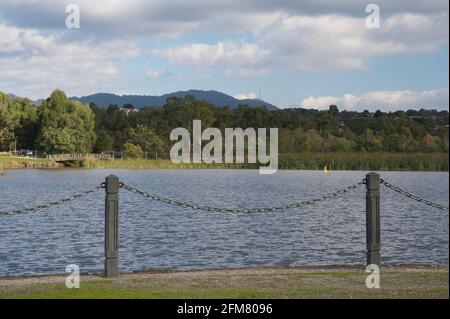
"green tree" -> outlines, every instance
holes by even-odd
[[[422,141],[422,145],[423,149],[427,152],[431,152],[436,150],[436,143],[434,138],[431,134],[427,133],[423,138]]]
[[[368,128],[367,128],[361,137],[361,146],[366,150],[371,152],[372,151],[378,151],[382,149],[382,145],[380,140],[374,135],[372,130]]]
[[[113,149],[113,138],[110,133],[105,130],[100,130],[97,134],[97,138],[94,147],[94,152],[99,153],[105,152],[114,150]]]
[[[58,127],[56,128],[52,127],[48,127],[41,130],[41,145],[46,152],[65,153],[72,153],[79,152],[79,149],[76,148],[77,143],[76,132],[74,129],[68,128],[62,128]]]
[[[133,159],[142,158],[143,156],[143,151],[142,149],[139,145],[135,145],[131,143],[127,143],[123,144],[123,157],[127,159]]]
[[[21,120],[25,117],[25,115],[20,106],[20,101],[11,101],[6,94],[0,91],[0,149],[9,150],[9,143],[16,140],[16,132],[20,127]]]
[[[164,141],[158,136],[149,128],[139,124],[136,128],[131,128],[128,132],[129,138],[126,143],[132,143],[132,144],[140,146],[144,152],[156,152],[161,153],[165,151],[166,145]]]
[[[315,152],[319,152],[324,151],[324,140],[322,136],[315,130],[311,129],[311,130],[306,131],[306,141],[310,146],[310,150]]]
[[[95,124],[94,114],[90,108],[76,101],[69,101],[64,93],[59,90],[55,90],[48,99],[42,103],[40,118],[41,122],[41,126],[38,138],[38,143],[41,149],[49,153],[72,152],[86,153],[91,152],[94,145],[96,136],[94,132]]]

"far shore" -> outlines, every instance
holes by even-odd
[[[449,153],[342,153],[336,152],[334,153],[311,153],[279,154],[278,170],[367,170],[390,171],[449,171]],[[255,169],[267,165],[250,163],[238,164],[216,163],[209,164],[205,163],[184,163],[176,164],[167,159],[121,159],[74,161],[61,163],[42,158],[0,156],[0,170],[5,169],[40,168],[48,169],[69,167],[74,168],[113,169]]]
[[[448,265],[401,265],[397,266],[382,266],[380,276],[380,289],[368,289],[365,284],[367,275],[363,266],[272,267],[263,267],[232,269],[218,269],[175,271],[167,270],[152,270],[121,274],[116,278],[104,278],[101,274],[93,275],[81,275],[79,289],[68,289],[65,285],[67,274],[63,275],[8,277],[0,277],[0,299],[23,298],[67,298],[71,299],[86,298],[371,298],[426,298],[449,299]]]

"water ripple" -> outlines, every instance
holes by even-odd
[[[340,197],[308,207],[281,212],[258,214],[240,214],[208,213],[175,207],[142,198],[135,194],[120,192],[120,265],[122,272],[151,268],[192,269],[270,265],[287,266],[308,265],[361,264],[365,263],[365,192],[362,188]],[[0,179],[0,210],[28,206],[53,200],[97,185],[109,174],[114,173],[127,183],[147,191],[193,203],[222,207],[259,207],[272,206],[298,201],[350,185],[361,180],[366,172],[355,172],[281,171],[274,175],[259,175],[257,170],[9,170]],[[63,273],[68,264],[77,263],[83,272],[100,272],[103,268],[104,196],[101,191],[79,200],[30,214],[0,218],[0,275],[17,275]],[[385,263],[423,263],[448,264],[448,212],[440,211],[410,200],[383,188],[381,204],[382,258]],[[448,205],[448,173],[410,172],[382,172],[383,178],[399,186],[431,200]]]

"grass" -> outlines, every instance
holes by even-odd
[[[209,169],[224,169],[231,168],[235,169],[242,168],[257,168],[256,164],[238,164],[216,163],[209,164],[205,163],[185,163],[175,164],[169,159],[160,159],[156,160],[148,159],[118,159],[114,160],[87,160],[82,163],[83,168],[112,169]]]
[[[384,171],[397,170],[422,171],[448,171],[449,167],[449,153],[374,153],[360,152],[356,153],[348,152],[335,152],[333,153],[311,153],[281,154],[279,157],[279,169],[292,169],[319,170],[327,166],[328,169],[337,170],[380,170]]]
[[[72,299],[87,298],[137,298],[277,298],[441,298],[448,299],[448,268],[422,267],[384,267],[381,273],[381,289],[368,289],[365,285],[366,274],[363,269],[349,268],[326,269],[278,268],[263,268],[170,272],[162,272],[123,274],[113,280],[95,276],[82,276],[79,289],[66,289],[64,276],[54,276],[16,279],[10,278],[0,279],[0,298],[14,299],[19,298],[49,298],[53,299],[68,298]]]
[[[385,171],[396,170],[425,171],[448,171],[449,163],[449,158],[448,153],[360,153],[312,153],[280,154],[278,168],[287,170],[291,169],[306,170],[322,170],[326,165],[328,169],[335,170],[381,170]],[[214,163],[210,164],[200,163],[201,164],[187,163],[175,164],[166,159],[154,160],[134,159],[126,159],[124,160],[92,161],[85,161],[82,167],[89,168],[108,168],[113,169],[117,168],[144,169],[155,169],[153,168],[166,169],[225,168],[258,168],[260,164],[222,164]]]
[[[417,171],[449,171],[449,153],[375,153],[359,152],[355,153],[347,152],[330,152],[328,153],[308,153],[280,154],[278,168],[287,170],[291,169],[306,170],[322,170],[326,165],[328,170],[367,170],[390,171],[394,170]],[[65,163],[73,167],[104,169],[223,169],[231,168],[234,169],[244,168],[253,169],[259,168],[260,164],[237,164],[215,163],[210,164],[202,163],[185,163],[175,164],[169,159],[148,160],[142,159],[118,159],[114,160],[89,160],[81,162]],[[45,159],[38,159],[18,157],[0,157],[0,165],[4,168],[46,168],[61,167],[53,162]]]
[[[0,167],[7,168],[52,168],[60,166],[54,162],[43,158],[33,158],[6,156],[0,156]]]

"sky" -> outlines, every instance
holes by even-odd
[[[374,14],[365,10],[372,1],[354,0],[210,0],[126,0],[0,0],[0,90],[33,99],[45,98],[56,88],[64,90],[68,96],[81,96],[101,92],[124,94],[159,95],[180,90],[199,89],[220,91],[240,99],[259,97],[281,108],[296,107],[327,109],[331,103],[348,110],[386,110],[433,108],[443,110],[449,108],[449,4],[447,0],[378,0],[380,19],[378,28],[369,28],[365,21]],[[80,28],[68,28],[65,21],[72,11],[66,12],[68,4],[76,4],[80,11]]]

